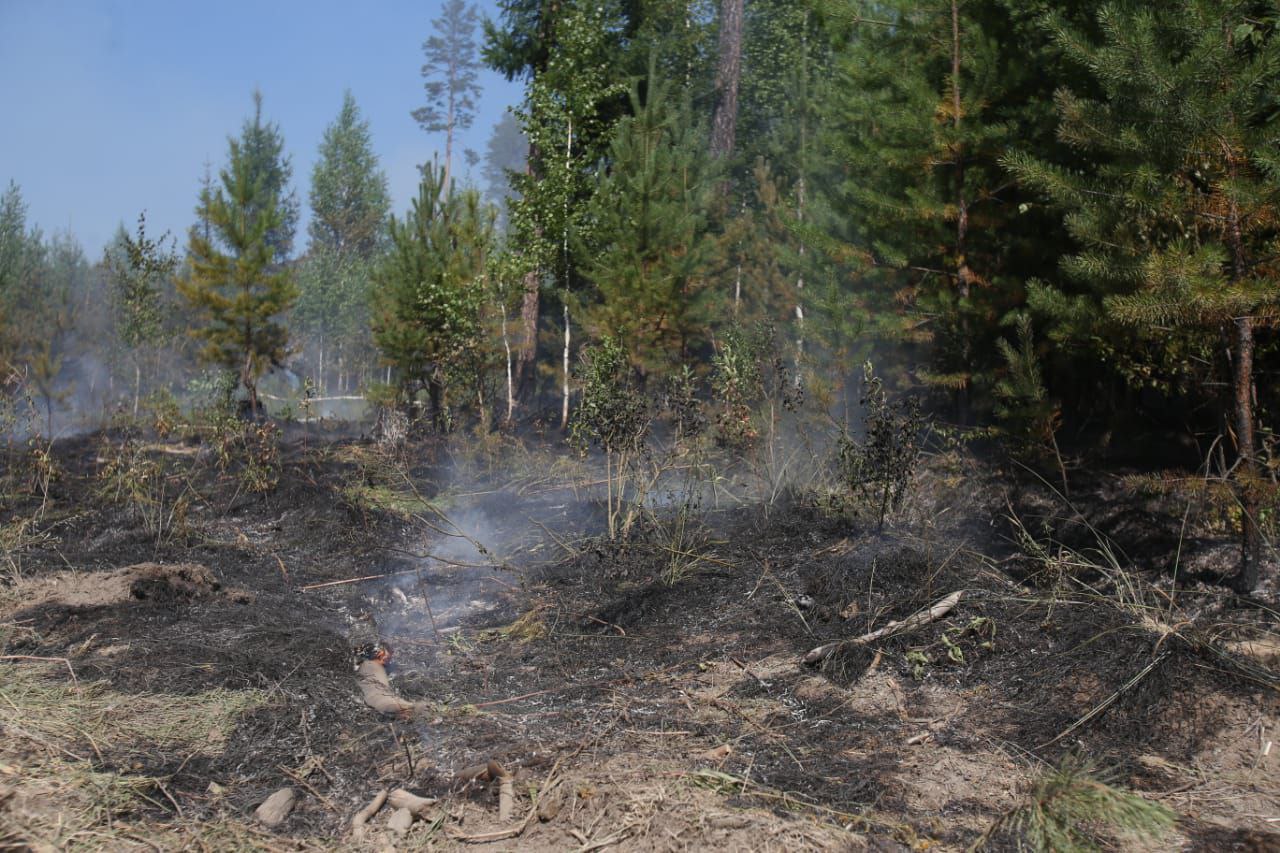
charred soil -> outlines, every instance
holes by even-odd
[[[105,452],[119,437],[95,435],[58,444],[48,490],[14,491],[0,520],[11,531],[7,582],[0,589],[0,846],[296,849],[489,843],[498,849],[963,849],[1022,801],[1031,778],[1070,754],[1112,769],[1118,783],[1172,809],[1180,818],[1164,849],[1280,849],[1280,788],[1274,607],[1168,577],[1168,516],[1133,498],[1121,508],[1101,484],[1058,506],[1050,487],[988,466],[933,463],[921,476],[912,510],[883,531],[803,497],[742,504],[706,500],[675,536],[672,508],[655,510],[624,539],[602,539],[602,509],[589,475],[535,452],[518,477],[430,444],[390,455],[361,440],[292,442],[283,448],[274,488],[257,493],[197,444],[155,443],[139,451],[172,487],[130,500],[104,493]],[[355,650],[377,641],[391,647],[390,685],[416,712],[384,719],[360,699]],[[379,811],[357,841],[350,821],[381,790],[402,788],[432,799],[401,838]],[[957,591],[961,597],[947,615],[868,642],[845,642],[910,618]],[[297,791],[296,806],[275,829],[256,822],[253,809],[284,786]],[[493,761],[511,778],[512,816],[499,818],[500,783],[463,771]],[[841,644],[816,667],[801,662],[809,650]],[[175,522],[156,524],[155,501]]]

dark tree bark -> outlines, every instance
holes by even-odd
[[[1254,325],[1252,317],[1241,317],[1234,320],[1234,334],[1235,356],[1233,368],[1233,415],[1238,457],[1236,477],[1242,512],[1241,529],[1242,547],[1240,568],[1236,583],[1239,592],[1250,592],[1259,583],[1259,564],[1261,557],[1261,535],[1258,524],[1259,509],[1254,422],[1253,391]]]
[[[716,83],[716,101],[713,116],[710,147],[713,157],[724,157],[732,154],[734,149],[738,111],[738,92],[741,75],[741,61],[744,9],[744,0],[721,0]]]

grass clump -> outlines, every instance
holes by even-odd
[[[1089,762],[1069,757],[1039,776],[1031,785],[1022,803],[999,819],[969,850],[984,850],[996,836],[1005,836],[1019,849],[1039,853],[1083,853],[1113,848],[1116,841],[1155,844],[1174,827],[1175,814],[1167,807],[1115,786]]]

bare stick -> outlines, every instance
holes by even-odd
[[[937,620],[948,614],[961,599],[964,590],[957,590],[929,607],[918,611],[904,620],[891,622],[879,629],[855,638],[839,641],[814,648],[805,655],[802,661],[806,664],[814,664],[823,661],[839,650],[847,646],[864,645],[894,635],[911,631]]]
[[[1123,694],[1134,687],[1171,653],[1165,651],[1153,660],[1128,681],[1099,704],[1054,738],[1036,747],[1038,751],[1058,742],[1106,710]]]
[[[79,687],[78,680],[72,667],[70,660],[64,657],[47,657],[23,655],[1,655],[0,660],[10,660],[15,661],[19,660],[53,662],[59,662],[64,664],[68,670],[73,684],[78,691]]]

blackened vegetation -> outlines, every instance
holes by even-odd
[[[157,540],[129,505],[97,501],[100,443],[89,438],[55,447],[60,476],[50,486],[58,542],[30,549],[24,567],[31,579],[57,573],[69,562],[104,589],[118,567],[144,562],[205,567],[137,575],[118,600],[72,603],[53,597],[10,610],[0,626],[3,653],[68,658],[81,680],[184,702],[212,688],[261,692],[266,701],[240,718],[220,754],[193,757],[144,746],[93,757],[97,769],[159,775],[190,819],[245,812],[287,780],[280,769],[324,759],[309,783],[340,807],[336,812],[305,795],[285,831],[299,839],[339,838],[345,818],[390,779],[425,794],[485,805],[482,792],[452,793],[453,772],[492,757],[534,785],[563,758],[584,820],[616,821],[636,779],[672,779],[679,790],[793,826],[848,827],[885,843],[965,845],[1015,805],[1006,791],[1033,771],[1009,754],[1053,762],[1078,752],[1104,760],[1123,784],[1151,797],[1190,782],[1166,769],[1205,762],[1204,750],[1267,712],[1277,677],[1264,668],[1249,669],[1217,643],[1266,613],[1223,611],[1196,621],[1218,599],[1188,587],[1174,610],[1155,593],[1148,577],[1131,580],[1152,599],[1136,606],[1122,594],[1124,579],[1101,564],[1038,587],[1007,571],[1012,538],[1004,475],[967,460],[962,489],[941,457],[916,462],[912,494],[881,529],[877,511],[853,520],[804,492],[771,508],[702,505],[697,518],[706,533],[674,576],[665,509],[650,509],[626,536],[602,537],[603,521],[540,471],[513,481],[508,468],[450,498],[443,472],[450,455],[438,444],[384,453],[361,441],[283,445],[276,491],[250,493],[214,460],[185,469],[196,495],[181,532]],[[520,527],[528,517],[549,523],[514,551],[515,572],[478,591],[464,567],[431,565],[419,574],[424,498]],[[382,639],[397,649],[390,672],[400,694],[435,711],[413,722],[384,722],[360,703],[351,671],[351,647]],[[819,671],[799,664],[804,651],[903,619],[959,589],[961,604],[944,619],[832,658]],[[1032,532],[1050,559],[1082,552],[1052,541],[1048,503]],[[524,839],[536,848],[565,846],[559,817]],[[408,577],[303,591],[315,584],[398,571]],[[1193,815],[1183,823],[1187,836],[1208,838],[1209,826]],[[222,803],[204,796],[210,780],[229,789]],[[448,616],[469,595],[483,600]],[[718,836],[690,835],[707,846]],[[1035,504],[1023,494],[1014,510]]]

